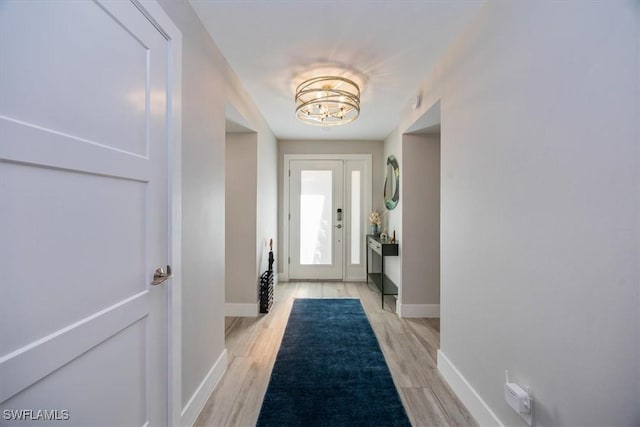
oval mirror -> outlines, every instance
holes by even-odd
[[[388,210],[392,210],[397,206],[399,199],[399,168],[397,160],[394,155],[390,155],[387,160],[387,167],[384,188],[384,200],[385,206]]]

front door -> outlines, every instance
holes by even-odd
[[[120,426],[167,425],[168,399],[167,287],[170,281],[152,286],[153,270],[167,265],[169,253],[167,100],[169,49],[166,39],[133,3],[125,1],[0,1],[0,287],[0,424],[5,425],[99,425]]]
[[[344,218],[343,195],[343,162],[339,160],[291,160],[290,165],[290,271],[290,278],[297,279],[342,280],[343,276],[343,245]]]

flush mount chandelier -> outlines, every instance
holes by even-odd
[[[296,106],[296,117],[304,123],[317,126],[337,126],[353,122],[360,114],[360,89],[356,83],[346,78],[334,76],[321,76],[304,81],[297,87],[295,96]]]

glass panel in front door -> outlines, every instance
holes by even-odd
[[[333,174],[331,170],[302,170],[300,177],[300,265],[327,265],[332,264],[332,219],[333,205],[332,200]]]

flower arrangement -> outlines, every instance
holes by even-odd
[[[376,210],[375,210],[369,214],[368,219],[371,225],[372,224],[378,226],[382,225],[382,218],[378,211]]]

